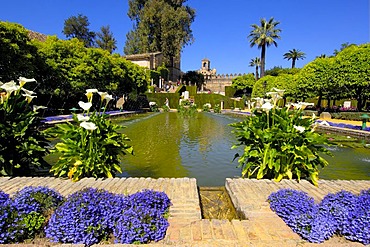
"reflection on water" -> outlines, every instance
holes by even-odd
[[[199,186],[223,186],[227,177],[238,177],[241,173],[240,168],[236,168],[237,161],[232,162],[235,152],[241,153],[243,149],[231,150],[231,146],[236,143],[236,137],[231,133],[232,129],[228,124],[242,120],[226,115],[217,115],[209,113],[198,113],[195,118],[182,118],[176,113],[153,113],[128,118],[117,119],[113,121],[128,127],[123,130],[132,140],[130,144],[134,146],[135,156],[128,155],[124,156],[122,165],[124,173],[119,176],[146,177],[195,177]],[[330,164],[321,170],[320,179],[361,179],[370,180],[370,148],[350,148],[331,146],[327,148],[333,153],[334,157],[324,156]],[[55,153],[44,158],[50,164],[55,163],[58,157]]]
[[[347,148],[341,147],[335,146],[337,147],[328,147],[334,156],[334,157],[323,156],[329,161],[329,165],[321,170],[320,174],[320,178],[325,179],[341,179],[348,180],[352,179],[357,180],[362,180],[360,179],[369,180],[370,178],[370,149],[366,148]]]
[[[135,156],[128,155],[124,157],[124,161],[122,165],[124,172],[121,176],[164,177],[196,177],[199,186],[217,186],[224,185],[226,177],[234,177],[240,175],[240,171],[237,167],[237,162],[231,162],[236,151],[230,149],[235,139],[228,124],[239,120],[211,114],[197,114],[195,118],[184,118],[175,113],[161,113],[152,115],[134,123],[128,122],[123,123],[128,127],[123,131],[132,139],[131,143],[134,147]]]
[[[132,139],[131,143],[134,147],[135,156],[128,155],[124,157],[124,161],[122,165],[124,173],[120,176],[157,177],[195,177],[199,186],[223,186],[226,177],[238,177],[241,173],[240,168],[236,168],[237,161],[232,162],[235,153],[243,150],[230,150],[231,146],[236,143],[236,139],[229,124],[242,120],[226,115],[218,115],[210,113],[198,113],[195,118],[183,118],[175,113],[156,113],[147,115],[142,118],[124,122],[123,125],[128,127],[123,131]],[[328,147],[335,157],[325,157],[329,162],[329,166],[324,168],[320,174],[320,178],[327,179],[370,179],[370,149],[366,148],[353,149],[333,146]]]

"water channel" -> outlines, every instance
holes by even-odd
[[[164,177],[196,177],[198,186],[223,186],[226,178],[240,177],[240,168],[236,168],[237,161],[232,162],[235,153],[243,150],[230,150],[231,146],[236,143],[236,138],[231,132],[233,128],[227,125],[242,120],[233,116],[208,113],[198,113],[194,118],[185,118],[176,113],[171,112],[167,113],[153,113],[131,119],[119,119],[115,121],[127,127],[124,131],[132,140],[130,144],[134,146],[135,156],[126,155],[122,163],[123,173],[118,176],[125,177],[151,177],[155,178]],[[370,148],[355,148],[329,147],[335,158],[327,157],[330,165],[320,172],[320,179],[370,179]]]

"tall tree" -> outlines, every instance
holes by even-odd
[[[277,29],[277,25],[281,23],[277,21],[276,22],[272,16],[268,21],[264,18],[263,17],[260,21],[260,25],[254,24],[250,25],[253,29],[248,36],[249,39],[250,37],[250,46],[252,47],[257,46],[260,50],[261,48],[261,57],[260,76],[263,77],[265,73],[265,65],[266,47],[268,47],[273,44],[277,48],[277,44],[276,39],[280,39],[279,33],[281,32],[281,29]]]
[[[89,30],[89,26],[90,24],[87,17],[81,14],[78,14],[78,16],[72,16],[65,20],[64,25],[63,33],[65,34],[67,38],[76,38],[80,40],[84,43],[85,47],[93,47],[94,45],[95,36],[96,36],[95,32]]]
[[[112,54],[112,52],[118,47],[116,46],[117,42],[116,40],[113,36],[113,34],[110,30],[110,26],[109,25],[107,26],[102,26],[100,32],[96,33],[97,37],[96,43],[98,47],[108,51]]]
[[[192,43],[193,39],[191,25],[195,17],[195,10],[184,4],[187,0],[129,0],[129,8],[128,15],[134,23],[134,27],[127,35],[126,43],[124,48],[125,54],[129,54],[153,52],[162,52],[163,54],[166,65],[172,66],[174,62],[173,59],[179,56],[183,47]]]
[[[289,52],[288,52],[283,55],[284,57],[284,59],[291,60],[292,60],[292,68],[296,68],[295,67],[296,60],[303,59],[305,58],[305,53],[300,51],[301,50],[294,49],[293,50],[289,50]]]
[[[259,79],[259,75],[258,70],[261,64],[261,62],[260,58],[256,57],[253,60],[252,58],[249,64],[250,67],[255,67],[255,79],[257,80]]]

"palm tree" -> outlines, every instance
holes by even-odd
[[[276,22],[272,16],[267,22],[263,17],[260,21],[260,26],[256,24],[252,24],[251,26],[253,29],[248,36],[249,39],[250,37],[250,46],[252,47],[256,45],[257,45],[258,48],[261,48],[261,55],[260,76],[262,77],[264,76],[265,68],[265,61],[266,47],[268,47],[272,44],[274,44],[277,48],[277,44],[276,39],[280,39],[279,33],[281,32],[281,29],[277,29],[276,26],[281,23],[277,21]]]
[[[256,82],[259,78],[258,70],[261,65],[261,62],[259,57],[255,57],[253,60],[252,58],[249,64],[250,67],[255,67],[256,70],[255,73]]]
[[[295,49],[291,50],[288,51],[290,52],[288,52],[283,55],[285,60],[286,58],[289,62],[290,59],[292,59],[292,68],[295,68],[295,64],[296,60],[303,59],[305,58],[305,53]]]

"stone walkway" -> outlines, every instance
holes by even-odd
[[[319,180],[319,187],[315,187],[307,181],[302,181],[298,183],[294,181],[284,180],[279,183],[268,180],[240,179],[226,179],[225,186],[236,208],[244,220],[210,220],[202,219],[197,186],[195,178],[161,178],[157,179],[145,178],[124,178],[102,179],[85,178],[78,182],[74,183],[68,180],[50,177],[39,178],[21,177],[12,178],[6,177],[0,177],[0,189],[10,194],[26,186],[47,186],[55,189],[63,195],[67,195],[86,187],[102,188],[115,193],[131,194],[144,189],[152,189],[166,192],[173,204],[170,209],[169,226],[165,239],[157,243],[148,244],[144,246],[264,246],[364,246],[361,244],[347,241],[342,238],[335,237],[322,244],[312,244],[303,240],[288,227],[275,213],[271,211],[266,200],[269,194],[282,188],[290,188],[307,192],[310,196],[314,197],[316,201],[320,201],[327,193],[334,193],[343,189],[358,194],[361,190],[370,188],[370,181],[345,181],[341,180],[329,181]],[[115,245],[103,245],[106,246],[134,246],[130,245],[117,244]],[[84,246],[66,244],[57,246]],[[23,247],[32,245],[19,244]]]

